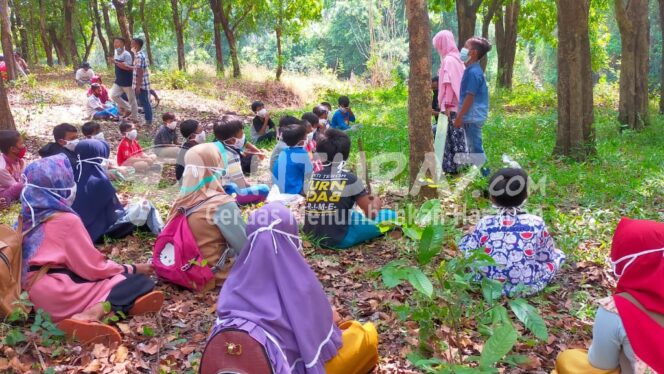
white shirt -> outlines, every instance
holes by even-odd
[[[79,68],[76,72],[76,80],[78,81],[89,82],[95,74],[93,70],[89,68],[86,72],[83,68]]]
[[[105,108],[104,104],[101,101],[98,97],[93,94],[89,96],[88,97],[87,102],[87,106],[88,114],[91,116],[98,112],[98,108]]]

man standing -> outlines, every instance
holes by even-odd
[[[122,111],[121,114],[126,115],[131,109],[131,116],[132,120],[138,120],[138,107],[135,94],[132,88],[133,70],[132,56],[124,47],[125,44],[124,39],[117,37],[113,41],[115,50],[112,62],[115,66],[115,80],[110,92],[112,99]],[[127,96],[128,102],[122,98],[123,93]]]
[[[145,124],[149,126],[152,125],[153,115],[150,100],[150,88],[148,64],[147,59],[142,49],[144,43],[142,39],[138,38],[133,38],[131,42],[131,48],[135,55],[134,61],[133,82],[133,88],[137,98],[144,110]]]

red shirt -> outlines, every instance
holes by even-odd
[[[124,136],[119,145],[117,155],[117,162],[119,166],[122,166],[126,160],[133,156],[142,155],[143,151],[139,143],[135,140],[130,140],[125,137]]]

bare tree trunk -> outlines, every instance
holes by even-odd
[[[178,69],[182,71],[186,71],[186,67],[184,47],[183,25],[182,24],[178,7],[178,0],[171,0],[171,6],[177,45]]]
[[[280,81],[283,70],[282,46],[282,33],[281,26],[277,26],[276,31],[275,29],[276,34],[277,52],[277,59],[276,80]]]
[[[214,31],[214,37],[216,60],[216,66],[217,74],[223,76],[225,69],[224,65],[223,52],[223,44],[221,32],[221,21],[220,17],[221,7],[220,0],[210,0],[210,5],[213,13]]]
[[[497,85],[500,87],[511,89],[513,84],[513,74],[517,43],[518,21],[520,9],[520,0],[506,0],[508,3],[498,9],[495,25],[496,25],[496,41],[498,60],[498,68]]]
[[[98,0],[91,0],[90,2],[91,10],[93,14],[93,21],[99,41],[102,46],[104,54],[107,65],[110,69],[111,65],[107,58],[112,56],[112,52],[109,52],[109,46],[106,39],[103,34],[102,24],[101,19],[99,12]]]
[[[13,2],[12,5],[14,9],[13,14],[15,18],[16,23],[15,25],[18,31],[20,38],[20,52],[26,61],[26,62],[30,63],[29,40],[26,25],[24,24],[24,20],[21,16],[21,12],[22,10],[19,6],[19,2]]]
[[[659,110],[661,114],[664,114],[664,54],[661,59],[660,78],[660,97]],[[662,40],[664,41],[664,0],[659,0],[660,29],[661,33]]]
[[[109,52],[110,55],[113,55],[114,51],[114,40],[115,36],[112,29],[110,19],[107,2],[104,0],[101,3],[102,14],[104,22],[104,25],[108,40]]]
[[[220,0],[220,20],[229,45],[230,54],[233,67],[233,77],[238,79],[241,75],[240,65],[238,55],[237,47],[237,43],[235,35],[235,29],[231,25],[229,21],[228,16],[230,13],[230,6],[227,10],[224,6],[224,0]],[[239,24],[236,20],[236,25]]]
[[[125,39],[125,47],[128,52],[131,48],[130,44],[132,35],[131,35],[125,9],[126,3],[127,0],[111,0],[116,10],[117,19],[122,37]]]
[[[14,119],[12,114],[8,98],[7,91],[4,84],[4,80],[0,78],[0,130],[16,130]],[[0,0],[0,4],[5,3],[6,6],[6,0]]]
[[[409,93],[408,98],[410,155],[409,160],[410,178],[411,184],[416,185],[421,177],[420,168],[425,165],[427,154],[433,154],[433,144],[431,136],[422,136],[431,132],[430,123],[431,119],[430,96],[431,52],[432,47],[431,42],[429,21],[427,5],[427,0],[406,0],[406,11],[408,23],[410,73],[408,84]],[[424,185],[420,192],[419,198],[431,198],[436,196],[436,190]],[[433,179],[437,176],[430,174],[425,176]],[[436,170],[434,164],[433,173]]]
[[[9,17],[8,0],[0,0],[0,29],[2,48],[4,56],[6,56],[5,61],[7,72],[7,76],[8,80],[12,80],[16,78],[16,73],[17,71],[15,61],[12,57],[13,55],[13,48],[11,28]]]
[[[148,60],[150,65],[150,66],[154,66],[154,61],[151,47],[151,43],[150,38],[149,29],[145,15],[145,0],[141,0],[139,7],[139,14],[144,34]]]
[[[74,10],[75,0],[63,0],[64,23],[63,26],[65,34],[65,44],[69,49],[69,53],[71,60],[71,62],[76,69],[80,63],[78,51],[76,43],[74,36],[73,27],[73,14]]]
[[[616,16],[621,36],[621,61],[619,115],[619,121],[635,130],[641,129],[649,123],[648,114],[648,74],[649,52],[649,35],[648,0],[633,0],[626,2],[622,0],[615,0]]]
[[[488,40],[489,36],[489,29],[491,21],[494,17],[497,10],[502,4],[503,0],[491,0],[490,4],[487,5],[487,9],[483,17],[482,30],[482,37]],[[482,70],[486,70],[486,67],[488,63],[488,58],[485,58],[480,61],[480,63]]]
[[[477,12],[482,3],[482,0],[457,0],[456,4],[458,23],[458,36],[459,50],[464,45],[466,40],[467,40],[475,35],[475,31],[477,15]]]
[[[95,36],[96,31],[94,23],[94,21],[91,27],[91,35],[89,41],[85,36],[85,31],[82,24],[81,24],[79,20],[79,26],[80,32],[84,40],[85,52],[83,59],[85,61],[87,61],[89,57],[91,50],[92,46],[94,43]]]
[[[590,0],[556,0],[558,12],[558,82],[557,86],[558,108],[558,119],[557,138],[554,153],[569,156],[577,160],[585,160],[589,156],[595,153],[595,141],[592,81],[591,59],[588,22],[590,6]]]
[[[126,3],[126,10],[128,21],[129,32],[133,37],[134,33],[134,22],[135,24],[133,9],[133,0],[127,0]]]
[[[45,12],[43,2],[45,0],[39,0],[38,4],[39,6],[39,27],[42,43],[44,48],[47,61],[47,65],[52,67],[54,62],[53,57],[52,46],[47,34],[45,20]]]
[[[62,65],[69,65],[70,63],[69,56],[65,48],[60,40],[54,27],[55,26],[50,26],[48,30],[51,41],[51,43],[55,48],[59,64]]]
[[[39,57],[37,45],[37,38],[34,34],[30,39],[31,43],[31,53],[32,55],[31,60],[35,66],[36,65],[39,64]],[[33,31],[38,29],[38,24],[34,12],[34,8],[32,7],[28,7],[28,11],[30,27],[30,30]]]

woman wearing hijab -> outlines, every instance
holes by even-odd
[[[557,374],[648,373],[664,373],[664,288],[664,223],[623,218],[617,226],[612,243],[611,261],[618,279],[617,287],[613,296],[599,301],[600,307],[597,313],[593,329],[593,341],[588,352],[584,350],[569,350],[560,354],[556,362]]]
[[[83,224],[71,207],[77,190],[69,160],[62,154],[35,161],[26,168],[24,189],[21,195],[22,205],[21,215],[23,234],[23,258],[22,283],[36,309],[43,309],[69,338],[74,338],[83,343],[94,343],[111,344],[121,342],[120,334],[113,328],[98,321],[107,313],[109,305],[112,312],[132,315],[159,311],[164,299],[162,292],[153,291],[154,283],[147,275],[153,270],[150,264],[121,265],[106,259],[94,246]]]
[[[461,81],[465,68],[455,41],[452,32],[444,29],[434,36],[433,41],[433,45],[440,56],[440,68],[438,74],[438,94],[439,106],[448,118],[448,126],[443,161],[443,172],[454,174],[459,171],[459,163],[454,160],[456,154],[462,154],[466,152],[466,144],[464,132],[463,128],[457,128],[453,125],[458,109]]]
[[[245,362],[268,361],[270,370],[249,370],[253,373],[271,372],[277,374],[295,373],[366,374],[377,364],[378,358],[377,348],[378,342],[377,332],[371,323],[363,325],[353,321],[337,326],[338,315],[333,310],[320,283],[302,255],[297,223],[291,212],[281,204],[273,203],[262,207],[252,214],[247,225],[248,242],[238,257],[220,294],[217,306],[217,323],[213,329],[201,361],[201,374],[224,372],[232,368],[236,344],[226,342],[227,334],[242,332],[247,339],[263,349],[252,350],[259,355],[246,356]],[[251,344],[244,344],[247,352],[251,350]]]
[[[169,214],[168,221],[184,211],[188,212],[187,222],[203,257],[215,274],[215,280],[203,289],[210,289],[222,283],[227,277],[231,265],[224,266],[225,259],[234,257],[244,245],[246,241],[245,223],[234,198],[226,193],[223,188],[226,171],[221,152],[227,152],[218,142],[200,144],[190,149],[186,154],[184,159],[185,167],[183,174],[181,191]]]
[[[108,162],[109,152],[109,147],[107,143],[94,139],[87,139],[79,142],[75,149],[78,159],[74,172],[77,188],[77,193],[72,208],[80,217],[93,242],[98,243],[106,236],[116,239],[124,238],[136,230],[137,226],[127,218],[127,212],[131,207],[125,209],[118,199],[115,188],[110,182],[104,165]],[[153,206],[147,201],[148,217],[145,224],[154,234],[158,234],[163,226],[159,214]]]

